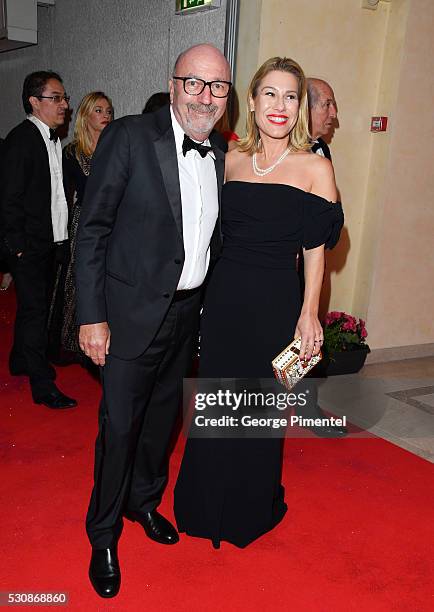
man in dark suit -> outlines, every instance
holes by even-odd
[[[312,151],[331,160],[330,150],[327,144],[322,138],[328,135],[333,128],[337,118],[337,107],[333,90],[327,82],[321,79],[313,78],[308,78],[307,83],[308,99],[310,118],[310,130],[311,136],[314,141]]]
[[[54,383],[55,371],[47,358],[47,322],[50,303],[54,260],[66,248],[68,235],[67,230],[68,211],[62,183],[62,149],[55,130],[64,123],[69,99],[66,95],[60,76],[55,72],[41,71],[27,75],[23,85],[22,99],[27,118],[9,133],[4,144],[1,188],[1,229],[3,246],[8,254],[10,268],[15,282],[17,301],[14,341],[9,362],[11,375],[28,375],[34,402],[56,409],[76,406],[76,401],[61,393]]]
[[[95,455],[95,481],[85,526],[93,549],[88,577],[101,597],[114,597],[120,588],[120,570],[117,555],[117,543],[123,527],[123,516],[142,525],[148,537],[162,544],[174,544],[179,540],[176,530],[157,510],[167,481],[169,441],[179,410],[183,378],[188,371],[198,327],[200,291],[211,257],[216,255],[220,246],[219,195],[224,173],[224,155],[215,144],[210,131],[224,112],[231,84],[229,65],[221,52],[211,45],[198,45],[187,50],[177,60],[169,86],[171,104],[153,113],[118,119],[104,130],[94,155],[84,200],[78,237],[76,273],[80,346],[101,367],[103,390]]]

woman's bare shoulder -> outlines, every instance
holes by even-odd
[[[311,154],[311,158],[309,161],[311,165],[311,170],[314,176],[319,178],[334,177],[334,172],[332,162],[328,159],[320,155],[316,154]]]
[[[319,155],[313,154],[312,157],[317,159],[313,160],[310,168],[310,172],[312,184],[311,192],[330,201],[336,201],[337,197],[337,192],[334,171],[331,161],[326,158]]]
[[[248,153],[240,151],[238,147],[233,149],[227,153],[225,158],[226,172],[227,175],[230,175],[242,168],[248,163],[250,163],[249,159],[250,157]]]
[[[331,161],[321,155],[319,155],[308,150],[309,151],[299,151],[295,153],[296,157],[300,163],[305,163],[314,169],[317,168],[321,170],[321,168],[325,170],[327,168],[332,166]]]
[[[226,162],[230,161],[232,163],[236,163],[250,156],[245,152],[240,150],[238,146],[236,146],[227,152],[226,157]]]

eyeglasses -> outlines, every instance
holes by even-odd
[[[39,96],[35,96],[39,99],[51,99],[55,104],[59,104],[63,101],[64,101],[69,104],[70,98],[70,96],[64,95],[59,95],[45,96],[41,95]]]
[[[229,94],[232,84],[231,82],[225,81],[219,81],[221,80],[207,82],[201,79],[193,77],[183,77],[173,76],[173,80],[179,80],[183,82],[183,87],[186,94],[193,95],[200,95],[204,90],[206,86],[209,86],[210,90],[212,96],[218,98],[226,98]]]

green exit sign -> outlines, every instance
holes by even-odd
[[[205,0],[181,0],[180,5],[180,10],[187,10],[197,8],[205,5]]]
[[[203,9],[210,9],[219,8],[222,0],[177,0],[176,5],[176,14],[183,14]]]

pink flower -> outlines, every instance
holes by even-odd
[[[341,318],[342,314],[342,313],[337,311],[328,312],[325,318],[325,324],[328,325],[332,324],[340,318]]]
[[[351,316],[351,319],[346,318],[348,319],[342,324],[342,328],[341,326],[342,331],[349,331],[356,332],[357,330],[356,323],[355,318],[354,320]]]
[[[352,316],[345,313],[343,313],[344,318],[353,325],[356,325],[357,323],[356,318]]]
[[[362,339],[365,339],[368,335],[368,334],[365,327],[362,327],[360,333]]]

